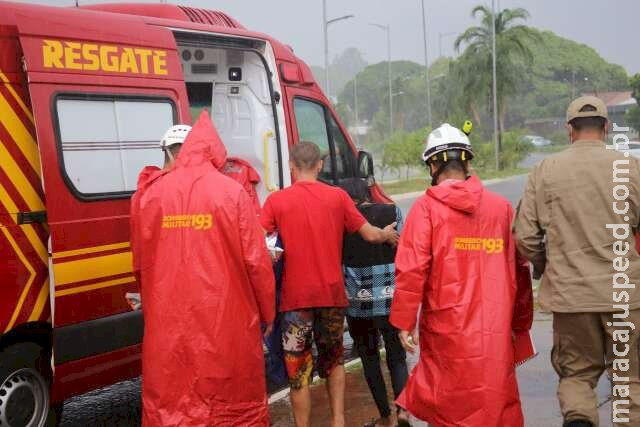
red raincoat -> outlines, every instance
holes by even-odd
[[[484,189],[478,178],[472,177],[467,180],[434,186],[414,204],[403,229],[396,257],[397,284],[391,311],[391,324],[402,330],[414,331],[420,304],[420,359],[397,403],[419,418],[438,426],[500,427],[523,426],[523,419],[513,359],[512,329],[530,329],[532,322],[532,294],[528,263],[517,255],[511,231],[513,209],[507,200]]]
[[[261,209],[260,203],[256,187],[260,182],[260,177],[258,173],[249,162],[239,158],[232,157],[226,159],[226,163],[221,170],[223,174],[233,179],[241,184],[251,199],[256,212],[259,213]]]
[[[272,323],[275,313],[274,280],[271,262],[264,241],[264,237],[249,197],[238,183],[220,173],[216,168],[223,166],[226,153],[219,137],[205,112],[199,119],[185,141],[174,168],[168,172],[148,167],[140,176],[138,191],[132,202],[132,242],[135,270],[139,271],[145,324],[143,351],[143,426],[269,426],[260,322]]]

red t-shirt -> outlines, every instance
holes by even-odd
[[[341,189],[318,182],[305,182],[296,183],[288,188],[270,195],[265,202],[260,219],[262,226],[268,232],[278,231],[284,246],[284,267],[281,296],[280,311],[288,311],[305,308],[320,307],[344,307],[348,306],[342,268],[342,244],[345,230],[350,233],[358,231],[366,222],[346,192]]]

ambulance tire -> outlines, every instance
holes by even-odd
[[[8,346],[0,351],[0,427],[54,427],[59,424],[61,413],[61,405],[49,406],[49,392],[51,380],[50,354],[37,344],[32,342],[23,342]],[[27,402],[27,407],[20,407],[17,402],[23,403]]]

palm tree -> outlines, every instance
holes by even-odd
[[[496,65],[499,126],[499,134],[504,128],[505,114],[506,110],[505,105],[507,97],[515,92],[520,74],[518,67],[518,61],[531,64],[534,56],[528,47],[529,42],[540,43],[542,40],[538,33],[520,22],[529,19],[529,12],[522,8],[514,9],[505,9],[497,13],[495,19],[496,47],[497,54]],[[473,115],[475,120],[479,119],[477,100],[490,97],[492,87],[492,11],[487,6],[479,5],[472,10],[472,17],[480,17],[481,25],[470,27],[455,40],[454,47],[458,52],[463,43],[466,47],[456,70],[463,84],[469,108]]]

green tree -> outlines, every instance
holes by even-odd
[[[640,73],[639,73],[630,78],[629,83],[631,87],[632,91],[632,96],[637,100],[638,104],[627,111],[625,119],[626,119],[627,123],[637,131],[640,132]]]
[[[514,69],[509,76],[516,90],[504,98],[500,123],[504,131],[517,128],[525,128],[528,119],[562,120],[571,97],[587,93],[628,90],[630,81],[624,68],[606,61],[591,47],[559,36],[549,31],[541,31],[528,27],[533,37],[524,39],[523,44],[531,53],[533,59],[514,54],[512,60]],[[477,66],[470,52],[466,51],[459,59],[441,58],[430,66],[430,82],[433,125],[446,122],[459,127],[468,118],[474,122],[473,137],[490,141],[493,129],[491,110],[491,65],[489,55]],[[369,125],[369,133],[358,141],[378,159],[382,159],[385,141],[389,138],[388,86],[387,63],[382,62],[367,67],[357,74],[358,102],[358,117],[361,125]],[[409,133],[427,126],[426,95],[426,84],[423,65],[408,61],[393,61],[392,68],[394,93],[403,92],[394,98],[394,127],[396,131],[401,129]],[[349,125],[355,122],[354,93],[355,79],[348,82],[338,96],[337,108],[342,119]],[[482,66],[486,68],[486,78],[478,87],[476,94],[466,86]],[[634,123],[640,123],[640,108],[632,111],[638,118]],[[557,132],[551,131],[546,137],[554,140]],[[503,59],[498,46],[498,60]]]
[[[338,96],[343,89],[346,83],[352,80],[355,75],[367,67],[367,63],[364,58],[361,51],[354,47],[349,47],[333,58],[329,67],[330,89],[330,93],[325,94],[332,99]],[[323,67],[316,66],[312,66],[311,69],[314,76],[326,92],[325,83],[325,73]]]
[[[408,133],[404,131],[398,131],[393,134],[391,138],[387,140],[384,146],[382,166],[388,169],[394,169],[399,171],[404,167],[405,175],[405,179],[408,180],[411,170],[422,165],[422,155],[424,148],[424,143],[426,135],[430,132],[430,128],[425,128],[414,132]]]
[[[560,118],[564,116],[567,106],[572,99],[584,93],[627,90],[629,82],[627,74],[623,67],[609,63],[601,57],[597,51],[590,47],[559,36],[549,31],[540,32],[531,28],[539,34],[542,43],[526,43],[533,55],[533,63],[529,66],[525,76],[520,80],[518,89],[511,99],[518,102],[510,102],[506,122],[522,127],[526,119],[547,118]]]
[[[505,126],[506,101],[509,96],[515,93],[518,87],[519,79],[522,74],[521,63],[531,65],[533,61],[533,55],[526,42],[541,42],[539,34],[520,22],[529,19],[529,13],[523,8],[503,9],[495,15],[496,51],[496,79],[498,106],[499,130],[501,134]],[[492,92],[492,79],[493,13],[487,6],[479,5],[472,10],[472,17],[480,19],[481,25],[470,27],[455,40],[454,47],[459,51],[462,44],[467,45],[457,69],[465,91],[469,108],[472,112],[476,121],[480,121],[478,110],[476,103],[479,99],[489,99]]]
[[[513,169],[533,151],[533,145],[528,142],[522,140],[523,132],[519,130],[505,132],[503,136],[503,147],[501,164],[504,169]],[[480,172],[485,172],[495,170],[495,145],[491,142],[480,143],[472,142],[474,153],[474,157],[472,164],[475,169]]]
[[[358,114],[360,120],[373,121],[375,114],[382,109],[388,117],[388,74],[387,61],[367,66],[366,68],[357,74]],[[392,84],[394,93],[400,91],[397,85],[400,83],[422,77],[424,79],[424,66],[410,61],[394,61],[391,63],[392,75]],[[338,104],[345,104],[353,108],[355,95],[354,86],[355,83],[353,79],[345,84],[343,91],[338,95]],[[394,97],[394,102],[398,99]]]

